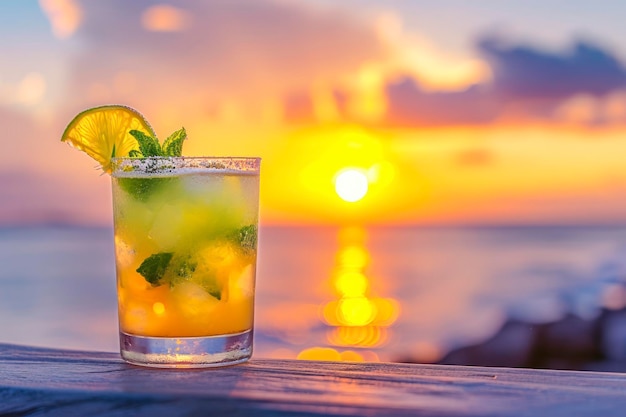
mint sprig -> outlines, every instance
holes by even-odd
[[[170,135],[161,145],[156,137],[151,136],[139,130],[130,130],[129,134],[135,138],[138,144],[138,150],[131,150],[128,155],[133,158],[156,157],[178,157],[182,156],[183,141],[187,138],[186,130],[181,128]],[[151,194],[173,179],[171,178],[121,178],[118,180],[121,187],[140,201],[147,201]]]
[[[156,137],[150,136],[139,130],[130,130],[129,134],[133,136],[137,141],[139,146],[139,150],[134,150],[128,155],[132,157],[173,157],[182,156],[182,152],[183,142],[187,137],[186,131],[183,127],[170,135],[161,145]]]

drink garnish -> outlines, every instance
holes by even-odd
[[[101,169],[106,173],[111,173],[111,159],[116,157],[182,156],[182,143],[186,138],[186,130],[182,128],[171,135],[160,145],[155,132],[141,113],[131,107],[120,105],[106,105],[85,110],[78,114],[68,125],[62,135],[61,140],[86,153],[99,163]]]
[[[174,132],[161,144],[152,128],[143,115],[134,109],[123,105],[106,105],[85,110],[78,114],[68,125],[63,133],[61,140],[84,152],[97,161],[103,171],[109,175],[112,171],[112,158],[119,157],[141,158],[152,157],[182,157],[183,143],[187,137],[186,130],[182,128]],[[149,283],[154,286],[166,284],[172,285],[192,278],[196,268],[196,262],[192,259],[169,252],[160,252],[148,256],[136,270]],[[172,178],[141,178],[125,177],[118,179],[120,186],[137,199],[145,202],[152,193]],[[229,234],[242,251],[247,252],[256,250],[257,233],[256,225],[249,225],[233,231]],[[202,285],[215,298],[220,299],[222,289],[214,275],[203,270],[203,277],[198,278]]]
[[[130,130],[129,134],[135,138],[139,145],[139,150],[134,149],[130,151],[129,156],[138,158],[143,157],[163,157],[174,156],[172,157],[182,156],[182,150],[183,142],[187,137],[185,129],[181,128],[169,136],[163,143],[163,145],[160,144],[156,136],[150,136],[139,130]]]

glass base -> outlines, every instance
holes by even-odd
[[[215,336],[170,338],[166,337],[145,337],[120,332],[121,357],[128,363],[143,366],[163,368],[194,368],[227,366],[245,362],[250,358],[252,351],[253,330],[249,330],[241,333]]]

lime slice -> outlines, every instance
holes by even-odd
[[[80,113],[69,123],[62,136],[61,140],[86,153],[100,164],[101,168],[108,173],[111,169],[111,158],[128,156],[131,151],[140,149],[136,139],[128,133],[132,130],[137,130],[155,138],[156,136],[152,128],[143,116],[135,110],[129,107],[118,105],[107,105],[86,110]]]

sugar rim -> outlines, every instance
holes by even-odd
[[[180,174],[205,172],[212,173],[229,173],[253,175],[259,173],[261,158],[255,157],[190,157],[183,156],[179,157],[149,157],[145,158],[115,157],[111,159],[112,175],[116,177],[155,175],[176,175]]]

